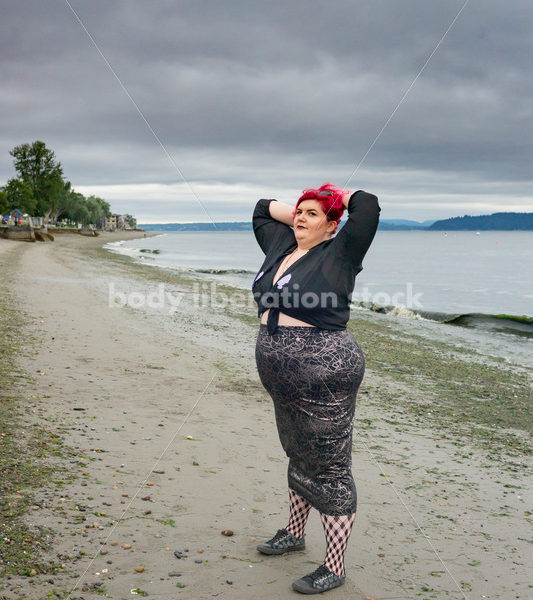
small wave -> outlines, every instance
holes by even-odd
[[[456,315],[448,315],[442,322],[449,324],[462,326],[479,328],[513,334],[528,338],[533,338],[533,317],[503,314],[465,313]]]
[[[255,271],[244,269],[195,269],[195,271],[199,273],[214,274],[255,274]]]
[[[533,338],[533,317],[515,315],[501,314],[471,313],[454,313],[454,314],[439,312],[419,311],[425,318],[446,324],[506,333],[528,338]]]
[[[127,255],[134,255],[139,253],[139,249],[126,247],[123,241],[119,242],[110,242],[103,245],[103,248],[110,251],[118,254]]]
[[[422,316],[414,311],[403,306],[398,306],[391,309],[388,313],[394,316],[398,316],[404,318],[419,320],[426,320]]]
[[[366,309],[375,312],[409,319],[420,320],[428,320],[418,312],[403,306],[387,306],[370,302],[353,302],[352,306],[357,309]]]
[[[387,306],[366,302],[354,303],[355,308],[367,309],[375,312],[409,319],[433,321],[448,325],[453,325],[511,334],[527,338],[533,338],[533,317],[503,314],[467,313],[448,313],[433,311],[414,310],[400,306]]]

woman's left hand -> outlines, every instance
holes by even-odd
[[[343,194],[343,196],[342,201],[345,208],[348,209],[348,206],[350,198],[353,193],[352,191],[348,190],[346,190]]]

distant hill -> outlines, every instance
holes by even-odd
[[[503,212],[489,215],[456,217],[442,220],[428,220],[421,222],[403,219],[380,219],[378,229],[386,231],[429,230],[445,231],[460,230],[533,230],[533,213],[519,213]],[[216,222],[215,224],[208,222],[186,223],[140,224],[138,226],[147,231],[252,231],[251,220],[243,222]]]
[[[428,221],[424,223],[412,220],[402,219],[380,219],[378,227],[378,230],[393,231],[398,231],[427,229],[427,224],[431,224],[435,221]]]
[[[197,223],[177,223],[155,224],[140,224],[139,227],[141,227],[146,231],[234,231],[251,230],[252,226],[251,222],[216,222],[216,228],[211,222],[201,222]],[[420,222],[409,220],[397,219],[399,220],[381,220],[379,224],[379,229],[386,230],[401,230],[424,229],[428,227]],[[426,223],[432,223],[435,221],[430,221]]]
[[[465,215],[462,217],[456,217],[437,221],[430,226],[428,230],[448,231],[467,230],[533,230],[533,213],[500,212],[488,215],[476,216]]]
[[[421,222],[413,220],[403,219],[383,219],[379,222],[394,225],[402,225],[420,227],[426,227],[434,223],[437,219],[428,220]]]
[[[140,225],[138,226],[147,231],[233,231],[252,230],[252,225],[250,221],[245,222],[216,222],[214,226],[212,222],[184,223],[145,224]]]

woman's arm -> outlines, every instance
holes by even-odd
[[[293,214],[294,210],[293,206],[277,201],[273,202],[269,205],[270,211],[270,215],[275,219],[292,227],[294,219]]]
[[[360,190],[354,193],[348,192],[343,196],[343,203],[348,209],[348,219],[332,242],[331,246],[338,258],[351,265],[358,271],[362,270],[362,261],[373,240],[378,226],[381,209],[375,195]]]
[[[276,200],[268,199],[262,199],[257,202],[252,218],[253,230],[257,241],[264,253],[268,254],[271,250],[275,252],[284,251],[295,242],[294,233],[292,227],[292,217],[291,215],[290,225],[285,221],[278,220],[275,216],[279,214],[281,218],[287,219],[287,214],[289,210],[292,212],[292,208],[288,205],[282,204],[280,209],[276,206],[279,204]]]

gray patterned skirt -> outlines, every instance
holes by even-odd
[[[335,331],[303,326],[279,326],[273,335],[268,334],[266,325],[261,324],[256,345],[256,361],[260,379],[273,401],[278,432],[283,449],[289,458],[288,475],[288,486],[322,513],[330,515],[347,515],[355,512],[357,504],[356,488],[351,471],[352,436],[356,396],[364,375],[365,365],[364,354],[355,339],[347,330]]]

